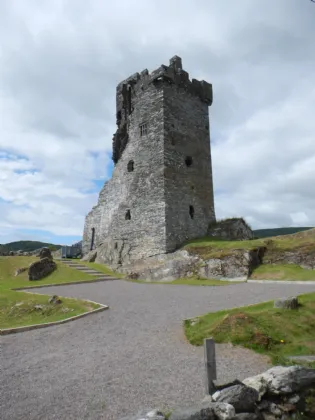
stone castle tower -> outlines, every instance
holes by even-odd
[[[210,221],[215,221],[210,144],[209,114],[208,108],[212,103],[212,85],[204,81],[190,80],[187,72],[182,69],[181,57],[175,56],[170,61],[170,66],[163,65],[151,73],[146,70],[131,76],[117,86],[116,106],[117,130],[113,139],[113,160],[115,164],[112,179],[106,182],[100,193],[98,203],[86,217],[83,239],[83,255],[102,244],[98,251],[98,260],[115,266],[151,256],[173,251],[187,240],[205,235]]]

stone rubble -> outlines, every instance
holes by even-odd
[[[245,379],[243,382],[236,381],[220,386],[212,396],[208,395],[200,403],[187,407],[177,408],[168,415],[158,410],[146,410],[135,416],[128,416],[120,420],[240,420],[297,420],[301,419],[310,420],[315,419],[315,412],[310,411],[307,402],[312,394],[315,402],[315,369],[298,366],[285,367],[281,366],[276,366],[259,375]]]

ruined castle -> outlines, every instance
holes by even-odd
[[[206,234],[209,223],[215,220],[210,144],[209,112],[208,108],[212,103],[212,85],[204,81],[190,80],[189,75],[182,67],[182,59],[175,55],[168,66],[163,65],[151,73],[146,70],[131,76],[117,85],[116,102],[117,130],[113,138],[113,159],[115,166],[111,179],[105,183],[100,193],[98,203],[86,216],[83,239],[83,255],[98,246],[98,259],[113,266],[123,264],[151,256],[173,251],[186,241]]]

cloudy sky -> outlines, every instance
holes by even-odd
[[[115,131],[115,85],[132,73],[145,69],[154,70],[176,54],[182,57],[184,69],[194,78],[205,79],[213,84],[214,102],[210,110],[216,210],[217,217],[244,216],[254,228],[290,226],[315,226],[315,4],[308,0],[123,0],[116,2],[100,0],[0,0],[0,243],[23,239],[32,239],[70,244],[81,237],[85,215],[96,202],[99,190],[112,173],[111,154],[112,135]]]

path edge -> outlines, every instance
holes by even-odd
[[[35,324],[27,326],[18,327],[12,328],[0,329],[0,336],[3,335],[7,335],[17,333],[43,328],[59,325],[79,319],[95,313],[101,312],[105,310],[109,309],[109,306],[96,302],[90,300],[84,299],[84,301],[99,305],[102,307],[98,308],[97,308],[91,311],[88,311],[78,315],[64,319],[65,320],[56,321],[40,324]]]

